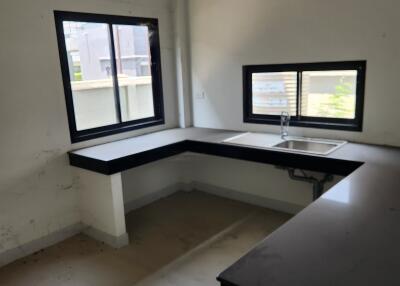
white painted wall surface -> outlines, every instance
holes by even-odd
[[[273,200],[301,208],[306,206],[312,202],[312,184],[290,180],[286,171],[271,165],[187,152],[176,156],[148,164],[123,172],[122,177],[124,200],[126,211],[158,198],[172,193],[178,190],[192,190],[193,188],[233,198],[231,190],[248,196],[252,196],[267,200]],[[336,175],[333,181],[325,185],[325,191],[343,179]],[[306,173],[321,179],[323,174],[315,172]]]
[[[304,207],[312,202],[312,184],[290,180],[286,170],[278,169],[272,165],[219,157],[215,156],[190,153],[185,153],[185,159],[190,168],[186,168],[186,177],[188,181],[200,183],[199,186],[204,186],[205,191],[207,191],[207,185],[251,195]],[[335,176],[334,180],[326,184],[325,191],[343,179],[339,176]],[[320,179],[323,177],[323,173],[311,172],[306,173]]]
[[[0,126],[0,254],[23,244],[48,235],[80,221],[77,190],[73,181],[66,153],[72,149],[127,137],[156,130],[178,126],[173,29],[172,3],[168,0],[53,0],[1,0],[0,5],[0,33],[1,37],[0,60],[1,67],[0,76]],[[159,18],[166,121],[165,125],[81,143],[71,147],[54,22],[53,10],[63,10],[122,15],[130,15]]]
[[[209,127],[227,129],[278,132],[279,128],[275,126],[244,124],[242,112],[242,66],[248,64],[264,64],[356,60],[367,59],[367,70],[363,132],[345,132],[304,128],[291,128],[291,132],[300,135],[319,137],[340,138],[370,143],[387,144],[400,146],[399,112],[400,100],[398,84],[399,80],[400,50],[399,16],[400,2],[395,0],[332,0],[190,0],[189,13],[191,32],[191,59],[193,90],[194,125],[198,127]],[[201,98],[204,91],[205,99]]]
[[[181,173],[182,167],[182,154],[164,159],[141,166],[122,172],[123,195],[124,197],[125,209],[127,212],[157,199],[161,196],[167,195],[179,190],[180,184],[183,180],[183,176]]]

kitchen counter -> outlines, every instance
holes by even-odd
[[[143,164],[187,151],[278,165],[332,173],[348,176],[339,183],[281,227],[217,277],[222,285],[252,286],[259,285],[380,285],[400,285],[400,278],[397,274],[400,256],[400,154],[400,149],[388,147],[349,143],[326,156],[291,153],[255,147],[232,145],[221,141],[242,133],[229,131],[196,128],[168,130],[71,152],[70,157],[71,165],[106,174],[113,174]]]
[[[199,128],[187,128],[185,129],[171,129],[91,147],[70,152],[69,157],[71,165],[104,174],[109,175],[184,152],[194,152],[239,159],[257,162],[324,172],[340,175],[348,175],[361,165],[365,156],[365,152],[354,152],[361,146],[367,145],[347,144],[340,149],[327,156],[321,156],[280,151],[259,147],[259,142],[254,142],[255,146],[242,146],[222,142],[223,140],[245,133],[241,132]],[[267,134],[271,139],[276,141],[279,135],[273,134]],[[347,149],[343,152],[338,152],[343,148]],[[353,154],[351,160],[349,160],[349,154]]]

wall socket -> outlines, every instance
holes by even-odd
[[[201,100],[205,99],[206,95],[205,91],[200,91],[202,92],[198,92],[195,94],[195,98],[197,99],[201,99]]]

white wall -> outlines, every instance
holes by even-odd
[[[0,123],[0,253],[80,222],[77,191],[74,185],[66,153],[71,149],[81,147],[169,127],[178,126],[177,110],[173,19],[171,1],[165,0],[22,0],[1,0],[0,5],[0,32],[1,36],[0,59]],[[166,121],[165,125],[82,143],[72,146],[70,142],[54,21],[53,9],[110,14],[129,15],[159,18],[160,24],[161,50]]]
[[[312,184],[290,180],[286,170],[278,169],[272,165],[187,152],[182,154],[161,160],[122,172],[123,191],[125,211],[141,206],[178,190],[189,190],[196,189],[236,199],[260,198],[259,202],[250,199],[250,203],[261,203],[269,200],[279,202],[279,206],[291,205],[280,209],[285,211],[301,209],[312,202]],[[340,181],[343,177],[335,176],[333,181],[325,184],[325,191]],[[315,172],[306,173],[317,178],[322,178],[323,174]],[[273,208],[276,204],[267,205]]]
[[[362,133],[329,131],[305,128],[291,128],[292,133],[309,136],[341,138],[365,142],[400,146],[400,130],[398,126],[400,119],[400,100],[398,84],[399,80],[400,50],[399,15],[400,1],[394,0],[295,0],[190,0],[189,11],[191,37],[194,125],[200,127],[213,127],[227,129],[265,131],[278,131],[278,127],[249,124],[243,124],[242,101],[242,65],[352,60],[367,59],[367,71],[365,101],[364,131]],[[197,98],[204,91],[206,95],[205,99]]]
[[[219,157],[192,153],[185,153],[185,159],[188,165],[185,167],[187,182],[191,181],[196,183],[206,191],[211,186],[211,191],[216,187],[249,195],[290,204],[301,207],[305,207],[312,202],[312,184],[304,182],[295,181],[290,179],[286,170],[279,169],[272,165]],[[327,190],[340,181],[343,177],[339,176],[335,176],[333,181],[326,184],[324,189]],[[323,173],[313,172],[307,172],[307,174],[319,178],[323,177]]]
[[[127,212],[157,199],[161,196],[168,195],[176,191],[180,188],[180,183],[184,182],[182,171],[182,155],[178,155],[160,160],[122,172],[123,195],[125,207],[125,212]]]

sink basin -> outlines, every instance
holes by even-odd
[[[339,141],[320,139],[315,139],[304,138],[300,139],[288,139],[271,147],[273,148],[291,151],[317,154],[322,155],[326,155],[332,152],[347,142],[343,141]]]
[[[327,155],[344,145],[346,141],[300,137],[289,136],[283,139],[278,135],[265,133],[256,133],[246,132],[221,141],[224,143],[236,145],[247,146],[272,150],[277,150],[286,152],[311,154],[320,155]]]

